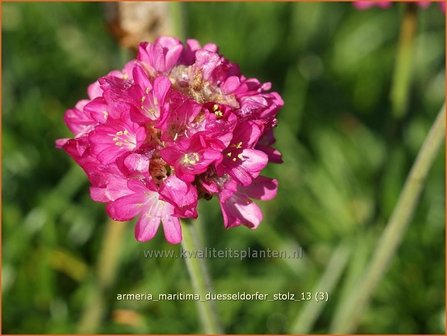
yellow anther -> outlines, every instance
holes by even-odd
[[[124,131],[119,131],[115,133],[115,136],[111,139],[116,143],[114,144],[120,147],[124,145],[128,146],[132,146],[136,145],[135,141],[136,140],[131,138],[133,137],[129,137],[130,134],[128,130],[126,129],[122,130]]]
[[[227,154],[228,157],[231,157],[232,155],[231,151],[230,153],[229,151]]]
[[[142,105],[141,104],[141,109],[151,118],[156,118],[158,113],[158,111],[157,109],[153,107],[149,107]]]
[[[188,153],[184,155],[183,160],[182,160],[184,164],[191,165],[196,164],[200,159],[199,155],[196,153]]]
[[[223,117],[223,112],[219,109],[219,105],[218,104],[214,104],[212,108],[213,111],[217,118],[219,118]]]
[[[242,148],[242,142],[240,142],[236,144],[235,147],[236,148],[238,149]]]

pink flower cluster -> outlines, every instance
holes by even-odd
[[[355,1],[353,4],[355,7],[361,10],[371,8],[369,7],[374,7],[387,8],[391,6],[393,1],[377,1],[372,0],[368,1]],[[417,1],[416,3],[421,7],[425,8],[429,6],[432,2],[438,2],[440,5],[442,10],[445,12],[445,3],[443,0],[442,2],[436,1]]]
[[[262,213],[252,199],[269,200],[276,196],[278,181],[259,174],[268,162],[282,163],[281,154],[272,146],[275,141],[273,130],[277,123],[276,115],[284,103],[278,93],[270,92],[271,84],[244,77],[237,66],[220,55],[215,44],[207,44],[203,47],[195,40],[187,40],[185,45],[175,38],[161,36],[153,43],[140,43],[137,59],[126,64],[122,71],[112,71],[88,87],[89,99],[79,101],[74,108],[67,110],[64,119],[75,138],[56,140],[56,146],[63,149],[83,168],[91,184],[90,193],[93,200],[106,203],[109,216],[114,220],[125,221],[138,217],[134,234],[138,241],[147,241],[154,237],[161,222],[167,241],[175,244],[182,240],[180,218],[197,218],[197,200],[218,197],[226,229],[244,224],[250,228],[256,228],[262,220]]]

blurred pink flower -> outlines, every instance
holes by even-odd
[[[362,10],[367,9],[373,7],[387,8],[391,6],[393,2],[394,1],[378,1],[371,0],[367,1],[355,1],[353,4],[357,9]],[[425,8],[429,6],[431,3],[435,3],[436,2],[440,4],[442,10],[445,12],[445,2],[443,1],[417,1],[416,3],[421,7]]]
[[[355,1],[353,4],[355,7],[361,10],[371,8],[369,7],[374,7],[387,8],[391,6],[391,1],[374,1],[370,0],[372,1]]]
[[[277,123],[276,115],[284,104],[279,94],[270,91],[271,85],[247,78],[241,74],[238,67],[220,55],[215,44],[207,44],[203,47],[195,40],[188,40],[185,45],[175,38],[161,36],[153,43],[141,43],[137,58],[126,64],[122,71],[112,71],[88,87],[88,99],[79,101],[74,108],[67,110],[64,119],[74,138],[56,140],[56,146],[66,151],[85,171],[91,184],[90,193],[93,200],[107,204],[107,213],[113,220],[126,221],[136,218],[135,237],[139,242],[153,239],[161,223],[168,243],[179,243],[182,239],[180,218],[196,218],[199,198],[209,199],[218,196],[226,228],[242,225],[255,229],[262,220],[262,211],[251,199],[270,200],[276,195],[278,184],[277,180],[261,176],[261,171],[269,162],[282,163],[281,153],[273,147],[275,141],[273,130]]]

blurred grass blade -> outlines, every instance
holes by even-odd
[[[336,249],[333,253],[331,258],[325,271],[321,278],[312,291],[314,293],[320,291],[331,293],[335,287],[344,271],[348,261],[351,250],[351,245],[344,240]],[[314,324],[318,318],[325,305],[326,301],[319,301],[311,300],[305,302],[301,312],[300,312],[292,326],[291,331],[292,334],[307,334],[311,331]]]
[[[409,89],[411,81],[413,51],[413,47],[417,25],[417,13],[418,5],[414,3],[407,3],[405,6],[404,20],[402,21],[395,66],[394,70],[391,94],[392,111],[395,117],[399,118],[403,116],[407,108]]]
[[[75,193],[85,184],[87,180],[83,171],[78,166],[72,165],[68,171],[59,181],[55,188],[44,198],[42,202],[29,212],[25,219],[25,226],[32,226],[34,221],[34,216],[36,211],[40,212],[44,211],[46,215],[52,218],[56,218],[60,214],[65,211]]]
[[[445,103],[440,111],[421,148],[414,164],[406,181],[390,219],[385,229],[378,242],[371,261],[359,283],[352,295],[345,304],[344,313],[333,324],[332,333],[352,333],[359,324],[362,314],[366,308],[373,293],[378,284],[384,275],[405,233],[414,212],[426,178],[429,171],[437,156],[438,151],[445,136]]]
[[[97,272],[90,285],[90,291],[83,314],[82,314],[78,329],[78,333],[96,333],[101,324],[101,321],[105,313],[105,305],[106,301],[105,296],[116,278],[117,270],[119,265],[120,247],[124,236],[123,232],[126,226],[127,222],[117,222],[110,219],[108,221],[97,265]]]

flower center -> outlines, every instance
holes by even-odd
[[[217,119],[219,119],[223,117],[223,113],[220,109],[218,104],[214,104],[212,109],[213,109],[214,114],[216,115]]]
[[[149,170],[149,172],[152,177],[155,181],[156,183],[160,183],[162,181],[168,176],[170,175],[171,169],[166,163],[159,155],[158,153],[152,157],[150,161]]]
[[[186,95],[192,98],[197,102],[201,104],[209,102],[216,102],[220,104],[224,104],[235,108],[239,108],[239,104],[236,98],[232,95],[224,94],[218,85],[211,82],[203,78],[202,70],[193,65],[189,66],[180,65],[173,68],[169,74],[169,78],[174,88]]]
[[[183,164],[188,165],[193,165],[197,163],[200,159],[200,156],[197,154],[199,153],[186,153],[183,158],[182,161]]]
[[[228,147],[229,149],[227,153],[226,154],[228,158],[235,162],[239,159],[241,161],[245,160],[244,159],[244,158],[241,151],[243,143],[241,142],[236,143],[238,144],[232,144]]]
[[[116,132],[115,135],[112,140],[113,140],[116,146],[121,147],[125,146],[126,147],[130,149],[134,149],[136,146],[136,139],[134,135],[130,134],[128,130],[124,128],[124,130]]]
[[[154,94],[153,98],[153,102],[151,103],[150,99],[146,101],[146,96],[142,96],[141,101],[141,109],[146,116],[150,118],[148,119],[154,120],[158,118],[159,118],[160,114],[159,104],[157,99]],[[149,88],[146,88],[145,92],[147,96],[150,93]]]

